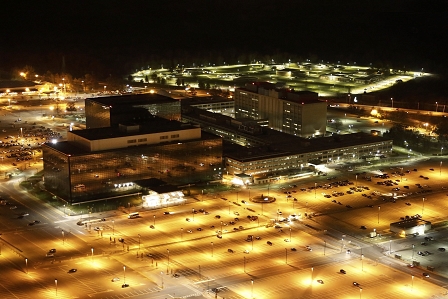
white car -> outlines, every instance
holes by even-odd
[[[113,282],[120,281],[120,278],[116,277],[115,277],[110,280]]]

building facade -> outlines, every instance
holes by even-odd
[[[250,118],[256,120],[266,119],[269,123],[269,127],[275,130],[294,135],[303,137],[321,135],[325,135],[326,125],[327,102],[318,101],[318,94],[313,92],[307,91],[293,92],[287,89],[277,89],[273,83],[257,83],[248,84],[243,88],[239,88],[235,90],[234,98],[235,100],[235,116],[237,119],[242,118]]]
[[[89,129],[93,128],[114,127],[121,123],[130,122],[138,122],[147,120],[153,116],[157,116],[171,120],[180,120],[181,116],[181,110],[180,101],[154,93],[147,93],[143,94],[136,94],[120,96],[116,96],[89,98],[85,99],[86,128]]]
[[[200,128],[158,118],[138,125],[83,130],[68,132],[68,141],[52,144],[44,144],[43,149],[45,188],[71,204],[101,198],[106,198],[139,191],[135,181],[153,178],[157,178],[174,185],[182,185],[219,179],[222,173],[222,139],[214,135],[202,132]]]

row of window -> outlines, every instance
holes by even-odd
[[[137,143],[137,141],[140,142],[146,142],[147,140],[147,138],[143,138],[136,140],[137,139],[132,139],[127,141],[128,144]]]
[[[165,136],[160,136],[160,140],[164,140],[168,139],[168,135],[163,135]],[[172,133],[171,138],[179,138],[179,134],[173,134]]]

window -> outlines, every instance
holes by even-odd
[[[175,135],[171,135],[171,138],[179,138],[179,134],[173,134]]]
[[[142,138],[137,140],[139,141],[137,142],[146,142],[147,140],[147,138]]]
[[[133,140],[128,140],[127,143],[136,143],[136,139],[131,139]]]
[[[168,136],[160,136],[160,138],[161,140],[168,139]]]

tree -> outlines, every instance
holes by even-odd
[[[149,82],[148,75],[145,75],[145,82]]]
[[[448,139],[448,121],[447,119],[443,119],[436,127],[434,131],[435,131],[436,134],[438,134],[439,138],[440,141],[444,141]]]
[[[205,83],[203,81],[199,81],[198,83],[198,87],[201,89],[205,89]]]
[[[158,82],[158,77],[157,73],[154,72],[151,76],[151,77],[153,81],[154,82]]]
[[[180,84],[182,83],[180,78],[178,77],[176,80],[176,85],[178,86],[182,85]]]
[[[209,82],[207,82],[206,84],[206,88],[208,91],[211,87]]]
[[[164,78],[162,78],[160,83],[163,85],[166,85],[166,79]]]

